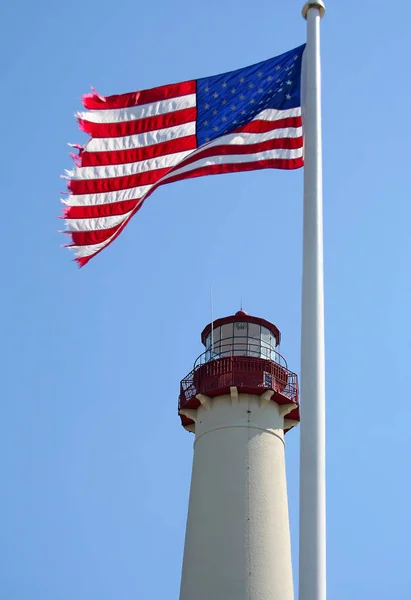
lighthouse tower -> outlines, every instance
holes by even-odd
[[[183,427],[195,435],[193,465],[183,564],[180,600],[294,600],[293,589],[284,449],[284,434],[299,422],[297,375],[288,370],[286,361],[278,352],[280,332],[274,324],[240,310],[235,315],[219,319],[206,326],[201,336],[206,351],[196,360],[193,370],[180,382],[179,411]]]

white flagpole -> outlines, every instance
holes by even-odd
[[[326,600],[326,498],[325,475],[325,368],[324,323],[323,256],[322,188],[321,97],[320,51],[320,21],[326,9],[322,0],[305,3],[302,13],[307,22],[307,44],[305,52],[305,77],[304,84],[305,90],[303,119],[305,151],[304,184],[303,263],[302,304],[301,374],[300,485],[300,515],[299,600]]]

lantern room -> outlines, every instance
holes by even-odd
[[[202,333],[201,338],[206,350],[204,358],[205,362],[229,356],[248,356],[266,359],[278,362],[280,357],[276,350],[280,342],[280,333],[276,326],[262,319],[248,315],[245,311],[240,310],[235,315],[220,319],[208,325]]]

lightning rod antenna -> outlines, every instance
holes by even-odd
[[[210,302],[211,322],[211,355],[213,359],[214,357],[214,328],[213,321],[214,323],[213,314],[213,302],[212,287],[210,284]]]

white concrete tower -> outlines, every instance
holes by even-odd
[[[196,362],[192,371],[182,380],[179,401],[179,413],[184,427],[195,434],[193,465],[180,595],[180,600],[294,600],[284,450],[284,433],[299,422],[297,375],[288,370],[286,362],[277,351],[281,335],[276,326],[263,319],[250,316],[242,310],[232,316],[220,319],[207,326],[202,333],[202,341],[206,349]]]

